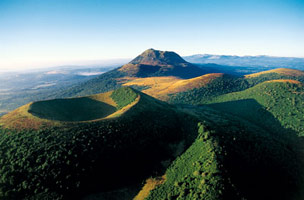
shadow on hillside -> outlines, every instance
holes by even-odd
[[[51,120],[66,121],[84,121],[97,119],[105,117],[115,112],[116,108],[115,107],[100,101],[95,100],[87,97],[81,97],[83,98],[67,99],[57,99],[45,101],[41,101],[33,103],[28,111],[35,116],[42,118]]]
[[[238,123],[232,123],[227,127],[220,127],[221,123],[217,128],[220,136],[218,139],[219,145],[226,149],[227,154],[223,158],[223,165],[232,181],[240,193],[248,199],[291,199],[295,200],[303,198],[303,181],[304,175],[302,170],[304,165],[301,148],[303,145],[302,138],[298,137],[296,132],[290,129],[285,129],[277,119],[254,99],[241,100],[207,105],[214,109],[231,114],[231,120],[236,116],[235,121],[239,121]],[[245,120],[237,120],[238,117]]]
[[[244,99],[246,100],[228,101],[230,102],[217,103],[208,105],[208,106],[217,110],[225,112],[241,118],[250,122],[264,129],[269,132],[279,134],[283,133],[287,133],[296,135],[298,134],[294,131],[286,128],[281,125],[280,121],[273,116],[273,114],[268,111],[254,99]]]

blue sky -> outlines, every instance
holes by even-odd
[[[123,0],[0,0],[0,69],[17,68],[29,68],[65,64],[75,64],[86,61],[120,58],[132,58],[149,48],[174,51],[182,55],[202,54],[257,55],[288,56],[304,57],[304,0],[246,0],[241,1],[213,0],[186,0],[182,1],[176,0],[141,0],[135,1]]]

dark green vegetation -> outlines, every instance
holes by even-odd
[[[264,74],[260,74],[259,76],[247,78],[246,80],[248,83],[250,87],[251,87],[258,84],[266,81],[275,80],[287,79],[290,80],[297,80],[303,82],[304,82],[304,76],[294,76],[282,74],[276,73],[268,73]],[[300,70],[299,72],[301,72]]]
[[[220,95],[225,94],[232,92],[239,91],[243,90],[249,87],[248,83],[244,78],[240,78],[235,76],[228,75],[224,75],[221,77],[217,78],[204,86],[199,88],[197,88],[183,92],[178,93],[171,95],[170,96],[169,102],[174,104],[178,103],[185,104],[189,104],[193,105],[205,103],[207,101],[215,97]]]
[[[304,82],[304,76],[293,76],[276,73],[268,73],[266,74],[262,74],[258,76],[247,78],[229,75],[225,75],[221,77],[214,80],[203,87],[197,88],[183,92],[178,93],[170,96],[169,102],[172,103],[190,104],[194,105],[206,103],[210,101],[214,98],[221,95],[244,90],[252,87],[258,84],[266,81],[275,80],[287,79],[292,80],[296,80]]]
[[[225,181],[222,172],[220,168],[220,164],[217,160],[217,153],[222,153],[218,145],[213,139],[211,135],[214,132],[204,131],[203,125],[199,124],[199,135],[195,142],[188,148],[186,152],[175,160],[168,169],[166,173],[166,182],[151,192],[151,193],[147,199],[155,200],[158,199],[187,199],[191,200],[196,199],[203,199],[207,200],[214,199],[223,199],[227,190],[232,189],[229,185],[225,185]],[[236,199],[236,195],[230,194],[231,199]],[[232,193],[233,190],[229,192]]]
[[[30,107],[29,112],[35,116],[45,119],[53,120],[66,121],[84,121],[97,119],[105,117],[115,112],[116,108],[108,104],[86,97],[80,97],[82,98],[66,99],[58,99],[45,101],[41,101],[33,103]]]
[[[296,199],[300,194],[303,180],[302,170],[303,166],[298,138],[295,134],[281,134],[275,131],[270,132],[249,122],[230,115],[226,115],[206,107],[181,106],[179,109],[142,94],[140,101],[121,117],[97,122],[75,124],[66,126],[37,131],[23,131],[19,132],[3,131],[0,136],[0,164],[1,168],[0,191],[1,197],[9,199],[42,199],[48,197],[52,199],[78,199],[88,194],[103,191],[108,195],[110,191],[136,184],[145,178],[152,175],[163,175],[165,167],[161,163],[166,160],[175,160],[166,171],[166,181],[150,193],[149,199],[288,199]],[[176,152],[181,141],[187,150],[179,157],[175,159]],[[121,95],[130,93],[134,90],[129,88],[117,89],[117,94]],[[200,119],[199,129],[196,135],[197,123]],[[184,114],[181,110],[194,115]]]
[[[239,116],[252,122],[266,129],[275,131],[281,133],[280,126],[283,126],[291,131],[295,131],[298,135],[303,136],[304,134],[304,89],[302,84],[298,84],[286,82],[266,82],[256,85],[256,86],[240,92],[223,95],[216,98],[209,102],[213,108]]]
[[[134,89],[127,87],[123,87],[116,90],[111,94],[111,98],[116,102],[117,106],[118,109],[122,108],[131,103],[135,100],[138,95],[135,91],[134,93]]]
[[[164,184],[152,191],[148,199],[246,199],[301,199],[303,196],[303,162],[301,148],[301,143],[295,134],[287,135],[283,135],[276,132],[269,132],[245,120],[218,112],[207,107],[194,107],[184,106],[188,110],[193,110],[204,122],[200,124],[199,133],[197,138],[190,148],[183,154],[173,162],[166,172],[167,180]]]
[[[1,176],[0,183],[0,195],[2,199],[43,199],[47,197],[54,199],[60,198],[69,199],[78,199],[87,194],[114,189],[138,182],[157,171],[162,171],[161,161],[174,158],[176,149],[175,144],[184,141],[185,146],[189,146],[194,137],[193,133],[195,128],[193,118],[175,110],[173,107],[141,93],[141,97],[138,103],[120,117],[101,121],[86,123],[76,123],[68,124],[62,127],[55,127],[44,130],[15,132],[10,130],[4,131],[0,134],[0,171]],[[116,94],[134,97],[131,93],[136,91],[126,88],[117,90]]]

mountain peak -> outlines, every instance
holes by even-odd
[[[166,76],[176,76],[182,78],[192,78],[206,74],[205,70],[201,69],[198,67],[186,61],[174,52],[168,51],[164,51],[156,50],[151,48],[146,50],[127,64],[123,65],[123,66],[117,70],[126,74],[124,76],[139,77]]]
[[[146,50],[145,51],[130,62],[129,64],[137,64],[152,65],[152,66],[156,65],[160,66],[169,65],[174,65],[183,63],[187,63],[186,61],[177,54],[174,52],[168,51],[164,51],[156,50],[151,48]]]

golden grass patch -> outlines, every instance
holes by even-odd
[[[0,118],[0,125],[5,128],[12,129],[20,130],[25,129],[32,129],[37,130],[42,128],[43,127],[48,127],[61,124],[58,122],[52,121],[44,119],[39,118],[35,116],[34,116],[28,112],[29,108],[32,103],[30,103],[20,107],[13,111],[5,115]]]
[[[144,186],[141,190],[133,200],[143,200],[147,197],[148,197],[149,194],[151,190],[155,189],[158,185],[160,185],[164,183],[166,178],[165,175],[161,177],[151,178],[147,179],[145,184]]]
[[[113,92],[114,91],[109,91],[111,92],[102,93],[90,96],[89,97],[89,98],[99,101],[106,103],[115,107],[117,106],[117,105],[111,97],[110,97]]]
[[[276,82],[280,82],[287,83],[285,82],[296,84],[302,84],[300,81],[288,79],[281,79],[277,80],[274,80],[266,81],[266,83]]]
[[[126,112],[131,108],[138,103],[140,99],[140,95],[138,95],[138,97],[131,103],[117,111],[106,117],[101,119],[98,119],[100,120],[104,119],[108,119],[118,117],[122,115],[122,114]],[[97,119],[96,121],[97,121],[99,120]]]
[[[211,81],[219,77],[223,76],[223,74],[221,73],[211,73],[213,74],[208,74],[194,78],[188,79],[182,79],[175,77],[171,76],[163,77],[157,77],[139,78],[131,80],[129,82],[122,84],[125,86],[148,86],[149,88],[142,91],[143,92],[149,95],[162,100],[166,100],[168,98],[168,94],[172,94],[189,90],[202,87],[209,83]]]
[[[252,74],[246,75],[244,76],[247,78],[257,77],[258,76],[263,74],[272,73],[276,73],[289,76],[304,76],[304,72],[299,70],[284,68],[279,68],[277,69],[276,69],[260,72]]]

